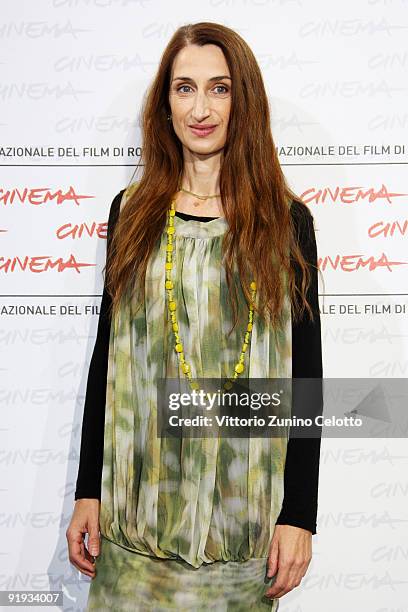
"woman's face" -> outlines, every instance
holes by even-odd
[[[184,147],[194,153],[203,155],[215,153],[224,147],[226,140],[231,104],[231,81],[229,69],[222,50],[217,46],[212,44],[208,44],[203,46],[189,45],[181,50],[174,59],[171,77],[169,99],[174,130]],[[215,129],[199,129],[200,125],[202,128],[210,126]]]

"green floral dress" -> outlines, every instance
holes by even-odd
[[[111,324],[108,368],[100,525],[102,548],[96,563],[97,576],[91,584],[87,609],[109,610],[262,611],[276,612],[280,600],[267,599],[264,594],[271,582],[266,576],[266,563],[276,520],[282,506],[287,439],[283,437],[245,438],[166,438],[157,436],[157,382],[160,377],[185,377],[179,366],[169,314],[165,286],[165,254],[167,235],[164,229],[147,268],[145,304],[138,310],[135,299],[121,309]],[[222,217],[205,223],[174,216],[175,231],[172,274],[179,327],[186,359],[197,377],[231,376],[240,353],[249,313],[243,294],[239,292],[239,321],[232,334],[226,337],[232,326],[232,312],[228,300],[225,270],[221,262],[221,244],[228,223]],[[291,378],[292,359],[290,304],[285,300],[285,328],[279,333],[255,315],[250,348],[246,352],[244,373],[239,378]]]

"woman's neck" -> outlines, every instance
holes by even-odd
[[[174,198],[176,211],[196,216],[211,217],[219,217],[224,216],[220,200],[220,198],[213,198],[206,200],[199,200],[192,195],[179,191]],[[197,206],[193,204],[199,202]]]

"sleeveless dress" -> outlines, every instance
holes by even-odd
[[[272,583],[266,576],[268,554],[276,520],[282,506],[287,437],[241,438],[162,438],[157,436],[157,385],[159,377],[186,378],[178,363],[165,290],[165,259],[167,234],[164,228],[149,261],[146,277],[146,299],[140,309],[134,296],[112,321],[109,346],[100,522],[101,552],[96,561],[96,576],[91,583],[87,610],[193,611],[242,612],[249,610],[276,612],[280,600],[265,598],[264,593]],[[240,353],[247,323],[248,309],[238,283],[239,319],[233,332],[227,337],[233,323],[221,250],[222,239],[228,225],[224,217],[203,223],[174,216],[175,227],[172,275],[180,334],[186,359],[196,377],[226,377],[232,374]],[[285,325],[278,332],[255,315],[250,346],[245,355],[245,372],[238,378],[290,378],[292,365],[290,301],[285,298]]]

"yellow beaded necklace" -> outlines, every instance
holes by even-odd
[[[173,247],[173,238],[175,234],[174,220],[175,212],[175,201],[173,198],[168,213],[166,257],[165,270],[165,286],[168,296],[168,306],[174,334],[175,338],[175,349],[183,372],[187,377],[192,389],[199,389],[198,383],[193,381],[190,365],[186,361],[184,355],[182,342],[178,332],[179,331],[176,312],[177,306],[173,294],[173,282],[171,277],[171,273],[173,265],[172,257]],[[256,292],[256,283],[253,281],[249,284],[252,291],[252,301],[249,307],[247,330],[245,334],[241,352],[238,362],[235,366],[234,373],[223,386],[224,389],[230,389],[233,381],[244,371],[245,354],[250,343],[251,334],[253,325],[253,318],[254,314],[253,303]]]

